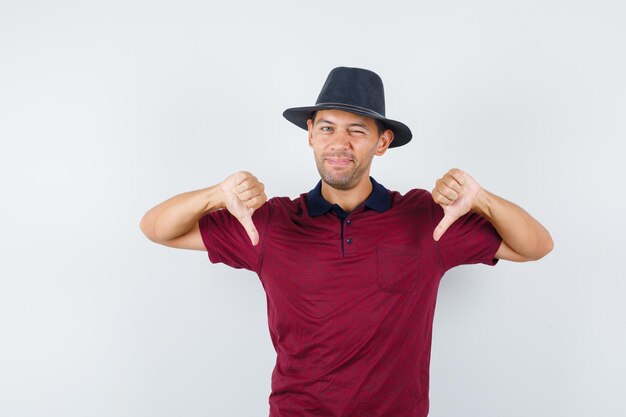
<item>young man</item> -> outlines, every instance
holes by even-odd
[[[433,317],[439,281],[445,272],[456,265],[475,263],[495,264],[498,259],[525,261],[540,259],[553,249],[552,240],[546,229],[519,207],[483,189],[469,174],[454,168],[437,180],[432,194],[415,188],[404,195],[388,190],[369,176],[372,158],[409,142],[413,134],[405,124],[385,117],[383,84],[379,76],[369,70],[340,67],[331,71],[314,106],[287,109],[283,116],[308,131],[308,139],[321,179],[314,189],[293,200],[286,198],[267,199],[262,182],[248,172],[237,172],[215,186],[178,195],[149,210],[141,221],[141,229],[149,239],[170,247],[206,250],[211,261],[257,272],[267,295],[269,330],[278,357],[271,379],[270,417],[332,416],[423,417],[428,414],[429,365]]]

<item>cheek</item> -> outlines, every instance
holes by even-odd
[[[374,156],[378,148],[378,141],[372,143],[371,141],[368,141],[361,144],[363,145],[359,147],[359,149],[358,153],[360,154],[361,158],[367,158],[367,159]]]
[[[327,139],[326,141],[324,137],[322,137],[314,135],[310,137],[309,142],[310,147],[316,151],[316,153],[320,153],[328,146],[329,142]]]
[[[319,146],[321,145],[320,144],[316,142],[312,142],[311,144],[310,142],[310,147],[313,151],[315,158],[318,159],[323,152],[323,148]]]

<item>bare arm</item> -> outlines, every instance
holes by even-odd
[[[263,184],[258,181],[252,174],[245,172],[239,172],[230,176],[221,183],[210,187],[177,195],[163,202],[149,210],[143,217],[140,223],[141,230],[149,239],[157,243],[172,247],[199,250],[206,250],[200,234],[198,222],[201,217],[210,212],[221,209],[228,209],[241,223],[248,233],[253,244],[258,243],[258,233],[252,221],[252,213],[266,201]]]
[[[434,237],[437,241],[454,221],[472,209],[490,221],[503,240],[499,249],[496,254],[496,258],[520,262],[538,260],[550,252],[553,248],[553,241],[548,231],[533,217],[520,207],[482,188],[469,174],[457,169],[452,169],[438,181],[433,192],[433,199],[444,208],[444,217],[434,232]]]
[[[473,210],[487,218],[497,230],[503,240],[502,244],[496,254],[496,258],[520,262],[538,260],[550,252],[553,248],[553,241],[548,231],[533,217],[520,207],[483,189],[482,188]]]
[[[175,196],[150,209],[141,220],[140,227],[145,236],[153,242],[173,247],[200,250],[206,250],[201,238],[198,225],[198,220],[207,213],[220,209],[224,207],[223,199],[218,184],[207,188],[183,193]]]

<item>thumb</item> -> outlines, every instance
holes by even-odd
[[[241,223],[248,235],[250,239],[253,246],[257,245],[259,241],[259,234],[256,228],[252,219],[252,212],[237,219]]]
[[[433,235],[434,241],[438,241],[441,237],[447,230],[458,218],[454,216],[446,213],[435,229]]]

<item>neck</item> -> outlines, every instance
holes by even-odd
[[[323,181],[322,182],[321,193],[324,199],[330,203],[339,205],[343,210],[349,213],[365,201],[371,193],[373,189],[372,183],[366,174],[359,182],[357,185],[350,189],[343,190],[334,188]]]

